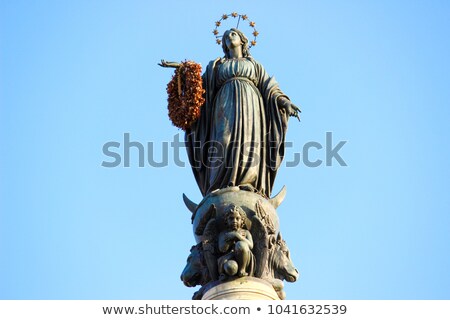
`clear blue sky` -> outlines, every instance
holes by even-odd
[[[289,193],[279,209],[282,231],[301,276],[297,283],[285,285],[288,299],[450,299],[450,142],[450,36],[450,4],[445,1],[175,1],[175,6],[163,1],[0,1],[0,244],[0,299],[190,299],[194,289],[184,287],[179,277],[193,241],[189,212],[180,198],[183,192],[196,202],[202,199],[189,167],[179,168],[171,160],[166,168],[138,167],[137,153],[132,154],[131,167],[104,168],[101,161],[110,161],[101,150],[107,141],[123,142],[123,133],[129,133],[132,140],[159,146],[181,131],[172,126],[167,116],[165,87],[173,71],[156,66],[161,58],[178,61],[189,59],[205,65],[222,53],[211,32],[222,13],[245,13],[255,22],[260,35],[251,54],[274,76],[293,101],[302,106],[302,123],[291,120],[287,139],[294,144],[285,154],[288,161],[310,140],[325,144],[325,132],[333,132],[333,143],[347,141],[340,153],[348,165],[281,167],[274,192],[286,185]],[[324,150],[311,152],[311,158],[324,158]],[[156,160],[161,154],[161,147],[154,148]]]

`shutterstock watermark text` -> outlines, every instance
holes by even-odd
[[[123,167],[128,168],[132,166],[161,168],[173,165],[179,167],[191,166],[191,164],[187,163],[181,159],[182,152],[186,152],[186,148],[184,140],[178,134],[174,135],[172,141],[163,141],[158,143],[151,141],[144,143],[132,140],[130,133],[124,133],[122,141],[109,141],[104,144],[102,148],[103,155],[107,158],[100,165],[107,168]],[[340,154],[347,141],[343,140],[333,143],[333,132],[326,132],[324,141],[310,141],[305,143],[300,147],[296,146],[293,142],[287,141],[284,143],[285,155],[287,150],[293,149],[292,155],[285,156],[283,164],[287,167],[296,167],[302,164],[307,167],[313,168],[321,166],[326,166],[328,167],[338,165],[344,167],[348,166],[346,162]],[[197,148],[204,156],[200,159],[193,159],[192,166],[201,166],[217,167],[225,164],[224,156],[230,147],[238,149],[244,160],[246,165],[259,165],[260,157],[258,150],[261,149],[258,142],[230,143],[226,146],[217,141],[209,141],[202,144],[195,145],[191,148]],[[272,148],[277,151],[280,147],[280,144],[271,144],[268,149]],[[271,156],[277,152],[268,152],[268,156]],[[132,160],[132,155],[137,158]]]

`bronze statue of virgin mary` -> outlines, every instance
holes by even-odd
[[[269,280],[282,299],[283,294],[279,284],[280,280],[296,281],[299,272],[293,267],[286,246],[278,227],[278,217],[275,210],[282,199],[270,199],[275,177],[284,156],[284,145],[289,116],[299,117],[299,110],[281,90],[275,78],[269,76],[263,66],[250,55],[248,38],[238,28],[231,28],[225,32],[217,42],[222,44],[224,56],[210,61],[201,79],[204,94],[199,115],[192,123],[185,128],[185,142],[190,163],[198,186],[204,198],[198,206],[185,197],[185,202],[193,214],[192,219],[197,245],[191,249],[190,259],[203,259],[204,270],[200,272],[202,276],[193,281],[191,275],[194,267],[189,261],[181,277],[187,286],[204,285],[216,281],[224,281],[228,278],[242,276],[245,272],[234,274],[220,274],[224,258],[218,248],[219,234],[225,234],[227,209],[231,205],[245,213],[247,230],[249,239],[255,242],[251,254],[255,256],[255,271],[252,276]],[[180,68],[182,64],[162,60],[160,66]],[[247,18],[247,16],[233,13],[225,17]],[[179,93],[188,93],[190,88],[184,87]],[[243,270],[243,266],[236,265],[236,269]],[[254,22],[250,22],[250,26],[254,27]],[[217,266],[221,260],[221,269]]]

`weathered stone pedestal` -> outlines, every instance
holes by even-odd
[[[242,277],[237,279],[221,283],[222,282],[216,282],[217,284],[206,290],[201,300],[279,300],[278,296],[271,284],[264,280],[252,277]]]

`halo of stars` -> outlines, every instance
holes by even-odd
[[[250,20],[246,14],[238,14],[237,12],[233,12],[229,14],[223,14],[220,20],[216,21],[214,30],[212,32],[216,38],[216,43],[220,46],[222,41],[221,39],[223,35],[219,35],[219,33],[218,29],[222,24],[223,21],[228,19],[230,18],[234,18],[232,19],[238,18],[236,29],[238,29],[239,25],[242,19],[242,22],[248,23],[248,26],[252,28],[253,30],[252,34],[254,38],[249,43],[248,49],[249,47],[249,49],[254,46],[256,46],[257,42],[256,39],[259,34],[255,27],[256,23],[255,22]]]

